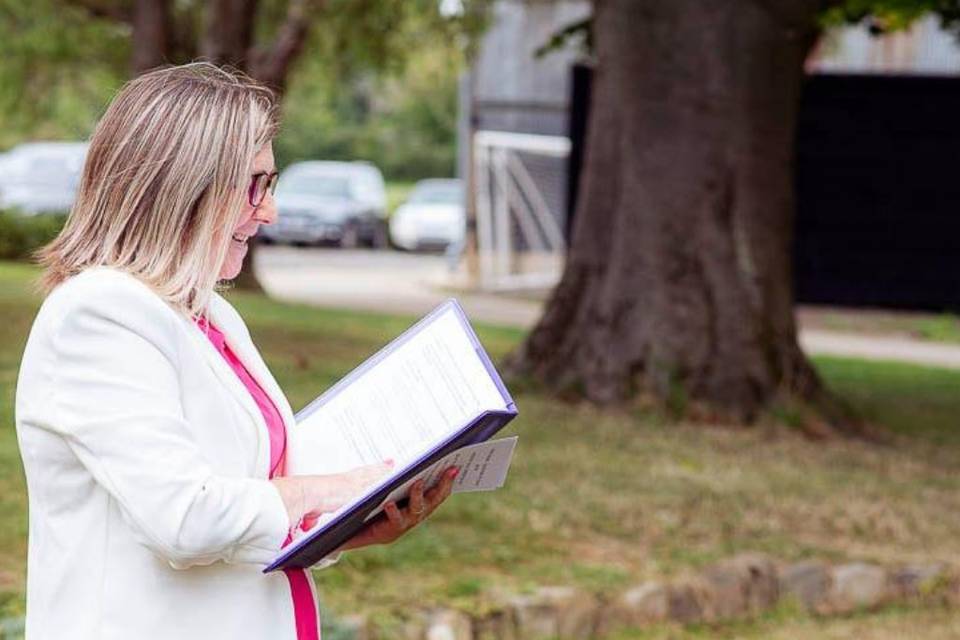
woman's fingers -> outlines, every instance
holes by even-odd
[[[453,467],[446,470],[443,475],[440,482],[426,494],[427,501],[431,508],[435,508],[437,506],[451,494],[453,483],[459,472],[458,468]]]
[[[391,501],[385,505],[384,510],[387,516],[389,522],[402,531],[407,528],[407,519],[405,515],[397,506],[395,502]]]
[[[391,543],[432,513],[451,493],[454,480],[459,470],[455,468],[449,468],[444,472],[439,483],[428,491],[424,491],[425,485],[422,480],[415,482],[410,491],[408,506],[401,510],[393,500],[384,505],[385,520],[378,520],[370,524],[362,531],[344,545],[343,549],[357,548],[374,544],[384,544]]]
[[[424,482],[422,479],[415,482],[411,489],[409,505],[409,511],[415,521],[422,520],[425,515]]]
[[[459,469],[455,468],[449,468],[443,474],[440,481],[424,495],[425,509],[424,517],[429,516],[451,493],[454,480],[459,473]]]
[[[387,460],[381,463],[359,467],[343,473],[327,475],[304,476],[300,478],[308,478],[311,485],[304,500],[307,515],[314,516],[324,512],[335,511],[390,473],[394,465],[393,460]]]

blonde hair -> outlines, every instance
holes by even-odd
[[[45,269],[40,286],[47,293],[65,279],[91,266],[110,266],[137,277],[178,310],[193,315],[205,313],[229,247],[230,235],[246,202],[253,158],[275,135],[278,124],[275,97],[270,90],[238,72],[202,62],[153,70],[128,82],[112,101],[91,137],[77,197],[60,235],[35,254]]]

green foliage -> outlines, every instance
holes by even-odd
[[[347,77],[364,70],[376,70],[394,76],[410,65],[415,54],[436,44],[452,47],[462,55],[468,55],[486,24],[486,17],[491,0],[464,0],[464,13],[458,16],[445,16],[440,13],[438,0],[405,0],[401,2],[385,2],[381,0],[328,0],[317,15],[307,48],[310,55],[321,58],[336,77]]]
[[[534,55],[539,58],[550,54],[555,51],[564,49],[572,43],[579,48],[581,55],[589,55],[594,52],[593,31],[593,16],[573,22],[551,35],[549,39],[535,50]]]
[[[29,258],[32,252],[49,242],[58,234],[64,223],[66,216],[61,214],[48,214],[32,216],[26,216],[13,212],[0,210],[0,259],[24,260]]]
[[[413,0],[401,3],[342,0],[330,3],[315,26],[305,54],[292,75],[284,106],[284,126],[274,148],[281,166],[302,159],[364,159],[375,163],[390,179],[403,180],[452,175],[455,168],[458,77],[484,24],[488,0],[466,1],[464,13],[458,17],[444,17],[439,13],[437,0]]]
[[[926,14],[933,13],[938,15],[944,28],[957,33],[960,28],[960,3],[956,0],[848,0],[828,9],[822,14],[822,25],[827,26],[865,22],[872,33],[876,35],[908,28],[913,21]]]
[[[953,314],[944,313],[939,315],[923,318],[916,323],[915,335],[920,338],[927,340],[938,342],[960,342],[960,318]]]
[[[410,180],[423,177],[451,175],[454,169],[458,74],[485,24],[489,0],[463,0],[464,10],[456,16],[441,15],[437,0],[385,2],[378,0],[329,0],[311,12],[313,22],[302,54],[291,73],[284,102],[285,125],[277,145],[278,160],[282,165],[298,159],[367,159],[376,163],[390,177]],[[78,4],[53,0],[0,0],[0,122],[0,151],[29,139],[84,139],[90,134],[97,118],[127,76],[131,51],[130,26],[116,18],[96,17]],[[208,4],[187,0],[172,4],[172,19],[177,26],[170,62],[181,63],[196,56]],[[287,0],[264,0],[259,3],[254,37],[258,46],[269,46],[286,16]],[[129,0],[102,4],[118,11],[129,9]]]
[[[0,123],[0,150],[27,139],[79,139],[87,136],[107,100],[125,74],[130,48],[128,30],[107,21],[92,19],[83,11],[72,5],[54,0],[0,0]]]
[[[832,3],[820,14],[820,23],[823,28],[865,22],[874,36],[907,28],[917,19],[926,14],[933,13],[939,16],[943,27],[953,32],[960,37],[960,0],[845,0],[844,2]],[[580,48],[582,53],[589,54],[594,51],[592,28],[592,16],[567,25],[554,33],[534,53],[540,58],[573,42]]]
[[[373,162],[390,178],[410,180],[433,176],[449,176],[454,173],[456,152],[457,78],[463,64],[462,54],[450,42],[425,43],[409,56],[409,64],[396,72],[376,74],[366,70],[354,73],[329,67],[322,56],[312,55],[297,69],[285,100],[283,127],[274,147],[280,165],[304,159],[364,159]]]

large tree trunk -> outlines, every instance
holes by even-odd
[[[594,25],[597,58],[584,173],[572,242],[565,271],[537,327],[507,362],[508,373],[534,377],[556,390],[577,393],[596,403],[620,403],[642,390],[665,400],[676,399],[735,420],[750,421],[775,403],[800,401],[805,408],[813,405],[839,426],[850,425],[842,408],[828,396],[798,345],[793,310],[791,251],[793,220],[793,137],[805,56],[814,39],[819,3],[811,0],[597,0]]]

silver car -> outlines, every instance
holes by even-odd
[[[376,247],[386,246],[386,198],[384,181],[379,170],[367,162],[330,162],[311,161],[292,164],[281,175],[277,184],[276,201],[279,215],[276,223],[261,228],[258,235],[266,241],[304,245],[328,243],[350,248],[363,244]]]
[[[456,179],[427,179],[417,183],[406,201],[393,214],[390,219],[390,237],[394,245],[402,249],[413,250],[424,248],[443,248],[458,247],[464,242],[466,227],[464,203],[464,188],[462,182]]]
[[[74,201],[87,151],[87,143],[77,142],[33,142],[19,145],[0,157],[0,209],[14,209],[29,215],[41,213],[69,211]]]

